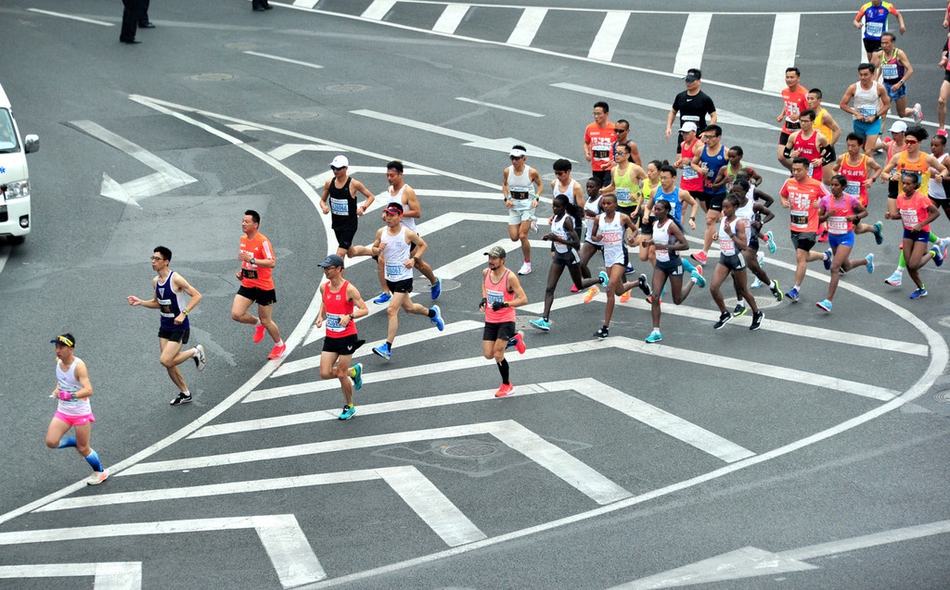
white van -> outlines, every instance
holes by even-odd
[[[0,237],[5,237],[13,243],[22,243],[31,228],[31,195],[28,170],[25,155],[37,151],[40,145],[38,135],[28,135],[22,141],[13,115],[10,103],[1,85],[0,88]]]

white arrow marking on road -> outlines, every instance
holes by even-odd
[[[733,462],[756,454],[703,428],[593,379],[589,378],[536,384],[518,385],[516,389],[517,396],[570,391],[574,391],[609,408],[620,412],[662,433],[687,443],[726,462]],[[200,438],[289,426],[337,419],[338,411],[328,409],[309,412],[207,426],[192,434],[189,438]],[[479,402],[499,403],[492,397],[493,390],[481,390],[454,394],[448,394],[359,406],[361,416],[403,411],[415,411],[434,407]]]
[[[611,590],[645,590],[677,587],[728,580],[741,579],[789,572],[819,569],[801,560],[815,558],[950,532],[950,519],[927,524],[897,529],[775,553],[752,547],[747,547],[646,578],[613,587]]]
[[[402,432],[256,450],[173,460],[140,463],[118,474],[122,476],[182,470],[303,456],[388,445],[403,444],[420,441],[467,437],[487,433],[547,470],[599,504],[607,504],[632,496],[629,492],[594,470],[559,447],[547,441],[515,421],[504,420],[493,422]]]
[[[134,143],[88,120],[70,122],[76,127],[105,143],[129,155],[148,167],[154,169],[156,173],[128,182],[120,184],[104,173],[100,195],[125,203],[139,206],[136,200],[160,194],[196,182],[195,178],[169,164],[157,156]]]
[[[645,98],[622,94],[605,90],[593,88],[565,82],[552,83],[551,86],[588,95],[596,96],[606,99],[618,100],[636,105],[658,109],[669,113],[671,102],[661,102]],[[717,109],[718,119],[719,124],[728,124],[754,128],[780,131],[778,127],[730,112]],[[532,155],[529,149],[529,155]]]
[[[275,569],[282,586],[286,588],[319,581],[327,576],[293,514],[278,515],[161,521],[138,523],[125,523],[32,531],[0,533],[0,546],[33,543],[58,542],[89,539],[230,530],[254,528],[257,533]]]
[[[367,117],[462,140],[467,142],[463,145],[508,153],[513,145],[518,144],[526,146],[529,157],[539,157],[553,160],[560,159],[562,156],[525,142],[512,138],[491,139],[460,131],[450,129],[427,123],[365,109],[350,111],[354,114]]]
[[[412,465],[387,468],[368,469],[206,485],[107,494],[59,500],[41,508],[36,512],[89,508],[102,506],[206,497],[348,483],[365,481],[384,480],[447,545],[455,546],[487,538],[437,487]]]
[[[33,564],[9,566],[0,566],[0,579],[51,578],[89,577],[94,576],[94,590],[141,590],[141,562],[99,562],[91,563]]]

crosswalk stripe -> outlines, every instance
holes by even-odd
[[[309,9],[313,9],[315,5],[319,3],[320,0],[294,0],[292,4],[293,6],[303,8]]]
[[[588,53],[588,58],[606,61],[612,61],[614,54],[629,20],[630,16],[630,12],[622,11],[608,11],[605,14],[599,30],[592,44]]]
[[[775,17],[772,34],[769,54],[766,67],[763,90],[775,92],[779,92],[786,87],[785,80],[785,68],[795,65],[796,59],[801,13],[777,13]]]
[[[527,47],[530,46],[547,13],[547,8],[539,8],[529,7],[525,8],[519,20],[507,41],[508,44]]]
[[[58,500],[41,508],[37,512],[90,508],[103,506],[196,498],[358,482],[383,479],[449,547],[487,538],[485,534],[480,530],[429,480],[412,465],[385,468],[356,470],[256,480],[107,494]]]
[[[682,32],[681,40],[674,63],[673,74],[685,75],[688,69],[693,68],[700,69],[705,48],[709,28],[711,23],[712,13],[691,13]]]
[[[755,453],[648,403],[606,385],[591,378],[535,384],[518,385],[515,393],[520,397],[528,395],[574,391],[609,408],[620,412],[663,433],[727,462],[731,462],[751,456]],[[201,438],[276,428],[337,419],[338,410],[334,411],[328,409],[274,417],[233,422],[206,426],[192,434],[189,438]],[[359,406],[359,414],[363,416],[424,409],[442,406],[455,406],[462,403],[496,403],[492,395],[492,389],[475,391],[363,405]]]
[[[361,15],[361,17],[374,20],[382,20],[393,7],[396,3],[396,0],[374,0],[364,11]]]
[[[432,30],[435,32],[447,34],[454,34],[457,28],[469,10],[469,6],[464,4],[447,4]]]
[[[492,435],[513,450],[522,454],[596,502],[602,505],[630,497],[631,493],[616,484],[560,448],[511,419],[501,421],[401,432],[280,447],[172,460],[140,463],[116,475],[122,476],[192,469],[304,456],[388,445],[404,444],[413,442],[467,437],[482,434]]]

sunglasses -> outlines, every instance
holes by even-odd
[[[338,167],[330,166],[330,167],[332,171],[337,171],[342,170],[346,167]]]

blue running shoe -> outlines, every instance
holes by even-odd
[[[794,302],[796,302],[799,300],[800,294],[799,290],[796,288],[792,289],[786,293],[786,296]]]
[[[930,251],[933,253],[933,257],[935,265],[939,267],[943,265],[944,259],[944,254],[939,246],[930,247]]]
[[[880,221],[878,221],[873,224],[875,238],[877,245],[883,244],[883,223]]]
[[[384,304],[388,302],[392,299],[392,294],[385,292],[380,293],[373,301],[376,304]]]
[[[766,231],[766,235],[768,238],[767,246],[770,253],[774,254],[777,250],[777,246],[774,239],[773,235],[771,231]]]
[[[436,283],[430,286],[431,298],[432,300],[436,300],[441,295],[442,287],[442,283],[441,278],[437,277],[436,279]]]
[[[925,287],[922,287],[917,289],[910,294],[909,298],[913,300],[919,299],[927,296],[928,295],[927,291]]]
[[[600,285],[607,285],[609,281],[609,278],[606,272],[601,271],[598,276],[600,281]]]
[[[355,415],[355,406],[351,405],[346,405],[341,413],[338,418],[340,420],[347,420],[351,418]]]
[[[361,389],[362,385],[362,374],[363,366],[361,362],[352,367],[354,374],[352,377],[354,384],[354,389],[357,390]]]
[[[691,274],[691,279],[701,288],[706,288],[707,282],[703,275],[694,270]]]
[[[816,306],[824,310],[825,311],[830,313],[832,309],[832,302],[826,299],[816,303]]]
[[[384,342],[383,344],[379,346],[372,349],[372,352],[381,357],[387,360],[391,360],[391,350],[388,344]]]
[[[871,253],[866,256],[867,264],[867,270],[868,274],[872,274],[874,271],[874,257],[873,253]]]
[[[645,338],[645,342],[650,343],[657,343],[662,341],[662,336],[661,332],[657,330],[653,330],[650,335]]]
[[[444,331],[445,323],[442,317],[440,308],[437,304],[431,308],[435,313],[434,317],[430,318],[433,323],[437,326],[439,331]]]
[[[828,248],[824,253],[823,263],[826,270],[830,270],[833,256],[833,252],[831,248]]]
[[[550,330],[550,322],[542,317],[538,319],[530,320],[530,324],[534,327],[538,329],[546,332]]]

